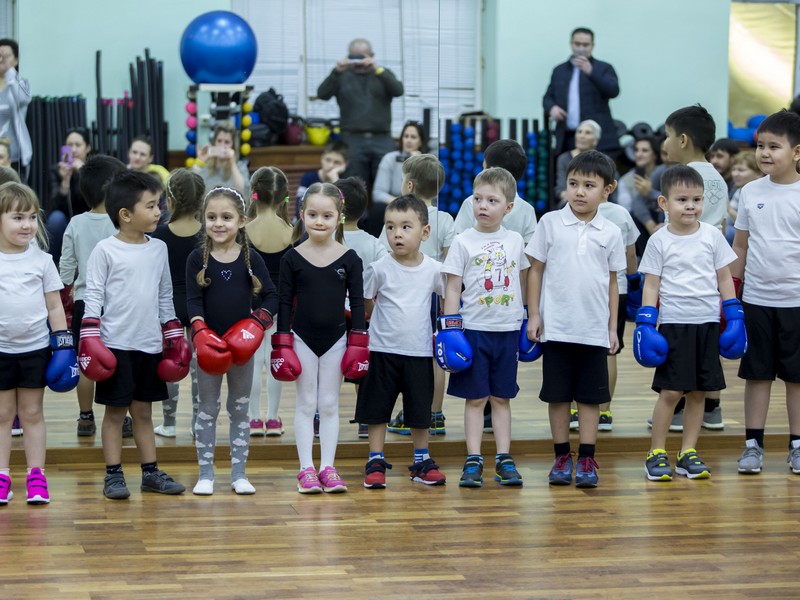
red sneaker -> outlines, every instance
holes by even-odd
[[[445,484],[446,480],[445,476],[441,473],[431,457],[419,463],[416,463],[409,467],[411,481],[421,482],[426,485],[441,485]]]
[[[365,468],[365,472],[364,487],[368,489],[384,489],[386,486],[385,473],[386,469],[391,469],[392,465],[388,464],[383,458],[373,458],[368,461]]]

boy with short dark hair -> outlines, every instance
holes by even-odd
[[[599,405],[610,401],[607,356],[616,352],[618,347],[617,329],[618,299],[617,272],[627,268],[620,229],[607,221],[598,211],[599,204],[614,190],[614,170],[610,161],[599,151],[586,151],[573,158],[567,172],[566,204],[562,209],[548,213],[543,217],[525,251],[532,261],[527,280],[528,306],[527,337],[533,341],[543,342],[542,386],[539,396],[548,406],[555,458],[549,477],[550,485],[568,485],[572,483],[573,462],[569,438],[571,401],[578,405],[580,443],[575,483],[580,489],[598,486],[597,465],[594,457],[599,419]]]
[[[340,179],[347,168],[348,160],[348,145],[344,142],[337,139],[326,144],[323,148],[320,160],[321,165],[320,169],[313,171],[308,171],[302,175],[296,194],[296,199],[295,218],[298,218],[300,214],[300,204],[307,188],[314,183],[335,183]]]
[[[708,158],[710,162],[723,178],[728,186],[728,193],[730,199],[736,189],[732,176],[733,157],[737,155],[740,150],[739,144],[734,140],[727,138],[719,138],[710,148],[708,154]]]
[[[741,189],[733,248],[738,258],[731,269],[737,288],[744,290],[742,296],[750,348],[741,361],[738,375],[745,380],[745,409],[746,447],[738,463],[739,473],[759,473],[762,467],[764,448],[763,439],[772,383],[777,375],[785,384],[790,436],[788,462],[793,473],[800,474],[800,328],[800,176],[797,170],[800,159],[800,115],[784,110],[767,117],[757,129],[756,159],[759,167],[767,176],[748,183]]]
[[[186,488],[158,468],[152,420],[152,403],[168,399],[167,388],[161,375],[175,382],[188,373],[188,358],[191,353],[180,322],[175,316],[166,244],[145,234],[155,231],[160,215],[158,204],[162,184],[149,174],[125,171],[115,175],[107,187],[106,210],[119,233],[100,241],[90,255],[87,266],[84,318],[81,325],[80,366],[83,374],[97,382],[95,401],[106,406],[102,429],[103,450],[106,466],[103,495],[111,499],[122,499],[130,497],[121,466],[121,424],[127,412],[132,416],[134,438],[140,454],[142,473],[141,490],[166,494],[181,494]]]
[[[384,459],[385,430],[398,395],[403,395],[403,413],[414,444],[414,464],[409,467],[411,480],[428,485],[443,485],[446,479],[428,453],[428,430],[434,386],[431,340],[430,298],[432,294],[442,294],[444,290],[440,263],[421,252],[420,245],[430,234],[427,206],[413,195],[402,195],[388,204],[385,214],[385,227],[391,253],[367,266],[364,273],[364,299],[375,299],[370,324],[370,369],[359,387],[355,416],[358,423],[367,423],[370,451],[365,471],[364,487],[370,489],[385,488],[385,470],[392,468]]]
[[[735,297],[729,266],[736,257],[721,232],[710,224],[700,222],[704,201],[703,177],[695,170],[682,164],[667,169],[662,176],[659,204],[669,217],[668,223],[649,239],[639,269],[645,276],[641,307],[637,313],[634,337],[634,356],[645,367],[656,367],[652,387],[659,395],[653,412],[651,447],[645,463],[646,478],[655,481],[672,480],[672,470],[666,450],[666,437],[677,403],[685,396],[682,444],[675,471],[691,479],[710,478],[710,470],[698,455],[696,449],[702,423],[706,392],[723,390],[725,381],[719,357],[738,358],[747,347],[741,304]],[[720,335],[720,299],[727,325]],[[656,330],[660,309],[661,323]]]

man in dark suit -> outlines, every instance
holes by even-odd
[[[590,29],[580,27],[574,30],[571,36],[572,55],[569,60],[555,67],[552,73],[551,80],[543,99],[543,106],[546,114],[557,123],[555,132],[557,144],[555,155],[574,148],[574,134],[580,122],[587,119],[594,119],[601,127],[603,134],[596,149],[614,157],[619,153],[620,149],[615,127],[609,106],[609,100],[618,96],[620,89],[616,72],[610,64],[598,60],[592,57],[594,34]]]

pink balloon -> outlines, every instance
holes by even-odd
[[[186,104],[185,108],[188,114],[191,115],[195,115],[197,111],[197,105],[195,102],[191,101]]]
[[[197,126],[198,121],[196,116],[189,116],[186,120],[186,126],[190,129],[195,129]]]

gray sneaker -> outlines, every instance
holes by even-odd
[[[173,480],[170,476],[158,468],[156,471],[148,472],[144,472],[142,476],[141,491],[145,491],[171,495],[182,494],[185,490],[185,486]]]
[[[673,417],[669,427],[670,432],[683,432],[683,421],[684,411],[682,410],[677,413],[673,415]],[[647,418],[647,425],[648,429],[652,429],[652,417]]]
[[[126,416],[123,421],[122,428],[122,438],[128,438],[133,437],[133,430],[132,419],[130,416]]]
[[[710,477],[710,470],[705,464],[694,449],[687,449],[686,451],[678,455],[677,464],[675,469],[675,473],[686,476],[691,479],[706,479]]]
[[[131,495],[127,487],[123,473],[114,473],[105,476],[103,493],[106,498],[113,499],[126,499]]]
[[[664,450],[659,450],[649,453],[646,460],[645,471],[647,479],[653,481],[672,481],[672,469],[669,462],[668,456]]]
[[[789,463],[792,473],[796,474],[800,474],[800,447],[791,447],[787,459],[787,463]]]
[[[724,430],[725,426],[722,417],[721,406],[717,406],[711,411],[704,413],[702,427],[709,430]]]
[[[748,439],[746,442],[746,447],[738,462],[738,472],[744,474],[756,474],[761,472],[763,463],[764,450],[760,447],[755,439]],[[800,463],[796,466],[800,467]]]

